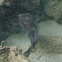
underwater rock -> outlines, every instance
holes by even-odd
[[[47,1],[46,3],[45,1],[44,10],[47,16],[48,15],[49,17],[53,17],[58,23],[62,23],[62,1],[60,0],[45,0]]]
[[[57,54],[61,54],[62,52],[62,37],[53,36],[49,37],[45,36],[40,36],[38,41],[36,45],[35,44],[35,48],[39,47],[38,49],[42,50],[40,49],[41,47],[44,51],[45,49],[45,52],[49,53],[48,54],[52,53]]]
[[[0,62],[30,62],[27,58],[22,55],[22,51],[19,47],[15,46],[9,47],[11,46],[6,46],[4,47],[0,46]]]
[[[61,62],[62,61],[61,57],[62,59],[62,38],[60,37],[52,37],[40,36],[36,45],[34,45],[36,46],[32,48],[30,53],[28,57],[28,59],[32,62],[57,62],[57,61]],[[28,52],[29,52],[29,51],[28,50]]]
[[[0,5],[6,4],[4,5],[10,6],[11,3],[15,1],[16,0],[10,0],[12,1],[8,0],[1,0],[0,3]]]
[[[37,53],[37,52],[41,54],[46,53],[49,54],[61,54],[62,52],[62,38],[60,37],[56,37],[52,36],[52,37],[43,36],[39,36],[38,42],[36,44],[33,48],[27,50],[24,54],[27,58],[30,54],[30,53],[34,52],[32,53]],[[44,53],[42,53],[42,52],[43,52]]]

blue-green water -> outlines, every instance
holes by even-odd
[[[32,50],[28,58],[31,62],[62,62],[62,44],[61,46],[62,42],[62,14],[61,16],[62,12],[62,1],[60,0],[50,0],[52,1],[48,0],[19,0],[15,1],[7,1],[3,2],[5,1],[0,1],[0,44],[3,46],[19,46],[22,50],[23,53],[28,50],[31,46],[31,43],[29,38],[26,34],[24,29],[24,33],[23,31],[15,31],[18,30],[20,28],[16,27],[18,28],[15,28],[16,30],[14,30],[13,27],[13,23],[18,23],[18,16],[19,14],[28,13],[32,16],[34,20],[33,23],[35,20],[35,24],[36,24],[40,39],[39,37],[38,40],[38,41],[42,42],[39,44],[41,44],[40,46],[36,44],[37,46],[37,47],[35,46],[34,50]],[[50,38],[45,40],[45,37],[44,40],[41,40],[43,35],[44,36],[47,38],[48,37],[52,37]],[[23,25],[22,23],[21,25],[23,28],[26,27],[26,25],[23,27]],[[23,19],[23,16],[22,18],[23,20],[21,21],[25,20],[24,21],[28,19],[28,16],[27,19]],[[29,19],[30,23],[31,22],[30,20],[32,19]],[[52,41],[50,40],[53,39],[52,40]],[[50,41],[52,42],[48,42]]]

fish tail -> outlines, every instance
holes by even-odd
[[[31,33],[27,31],[28,36],[31,42],[31,47],[33,47],[37,42],[39,36],[38,31],[36,28],[32,33]]]

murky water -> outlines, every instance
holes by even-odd
[[[10,1],[2,0],[0,2],[0,44],[3,46],[18,46],[22,49],[22,53],[23,53],[28,50],[31,46],[31,44],[30,39],[32,42],[33,38],[36,42],[37,38],[38,38],[38,40],[37,45],[36,43],[35,47],[32,48],[30,54],[28,58],[31,62],[62,62],[62,7],[61,3],[62,4],[61,0],[60,1],[56,0],[52,1],[54,0],[49,1],[49,0],[44,1],[46,0],[16,0],[18,1],[12,0]],[[18,23],[18,16],[19,14],[23,14],[23,13],[27,13],[31,15],[33,17],[28,18],[30,17],[26,17],[25,14],[24,17],[20,15],[21,18],[20,19]],[[39,32],[39,39],[38,36],[37,35]],[[13,24],[15,29],[14,31],[13,26]],[[19,32],[17,31],[15,30],[19,30]],[[28,32],[28,36],[26,35]],[[15,26],[14,24],[15,22]]]

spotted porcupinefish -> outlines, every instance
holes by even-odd
[[[31,42],[31,47],[34,46],[34,45],[37,41],[39,36],[38,33],[37,27],[35,22],[32,16],[28,13],[22,13],[24,14],[19,14],[18,17],[18,23],[14,23],[13,26],[13,28],[17,30],[26,32]]]

